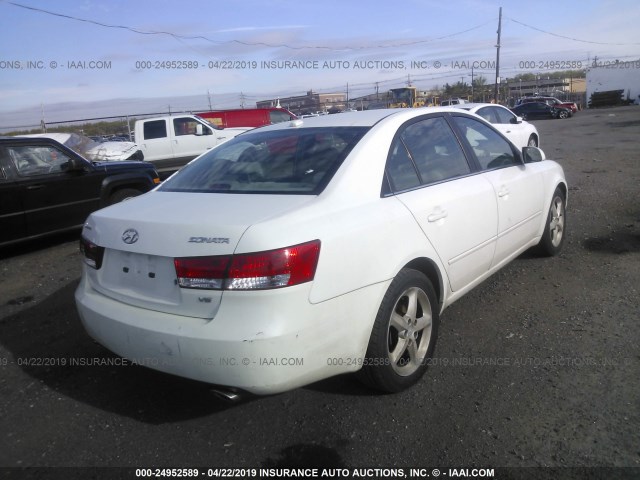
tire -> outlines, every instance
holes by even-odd
[[[560,188],[556,188],[552,198],[543,235],[537,247],[540,254],[544,256],[554,256],[559,254],[563,246],[565,238],[566,223],[565,196]]]
[[[370,387],[389,393],[402,391],[416,383],[425,373],[436,343],[439,320],[439,305],[432,285],[425,275],[418,271],[404,268],[393,280],[382,301],[375,320],[366,355],[363,368],[359,373],[361,380]]]
[[[112,193],[109,199],[109,206],[134,197],[142,194],[143,192],[139,190],[132,188],[123,188]]]
[[[558,114],[558,118],[563,119],[565,119],[569,117],[569,113],[565,110],[561,110]]]
[[[528,140],[527,145],[527,146],[534,147],[538,147],[538,140],[536,136],[535,135],[531,135]]]

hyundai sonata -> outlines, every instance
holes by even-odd
[[[82,322],[91,336],[117,354],[154,369],[260,395],[280,392],[339,374],[360,371],[361,379],[378,389],[395,393],[412,385],[423,375],[435,345],[440,314],[445,308],[523,252],[534,246],[547,256],[560,252],[565,236],[566,183],[562,168],[536,147],[517,148],[482,118],[463,111],[446,108],[381,110],[337,114],[287,122],[247,132],[197,158],[150,193],[93,213],[85,223],[81,243],[85,264],[76,299]]]

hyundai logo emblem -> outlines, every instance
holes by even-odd
[[[132,244],[138,241],[139,236],[138,232],[134,229],[128,229],[123,233],[122,238],[123,242],[127,244]]]

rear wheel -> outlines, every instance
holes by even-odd
[[[528,140],[527,146],[534,147],[538,147],[538,141],[536,136],[535,135],[531,135]]]
[[[544,232],[539,244],[538,249],[541,254],[547,256],[554,256],[560,253],[564,242],[566,221],[565,214],[565,196],[560,188],[556,188],[550,206]]]
[[[121,202],[142,194],[143,192],[139,190],[132,188],[125,188],[118,190],[111,194],[109,198],[109,205]]]
[[[399,392],[416,383],[425,373],[436,342],[439,319],[437,299],[432,285],[425,275],[413,269],[403,269],[392,282],[384,297],[379,309],[374,325],[360,378],[368,385],[385,392]]]
[[[558,114],[558,118],[563,119],[564,119],[568,118],[569,114],[568,111],[564,110],[561,110]]]

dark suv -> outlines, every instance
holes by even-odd
[[[100,208],[149,191],[161,181],[152,163],[137,161],[90,162],[54,140],[47,138],[32,138],[0,137],[0,246],[44,235],[80,227],[91,212]]]

